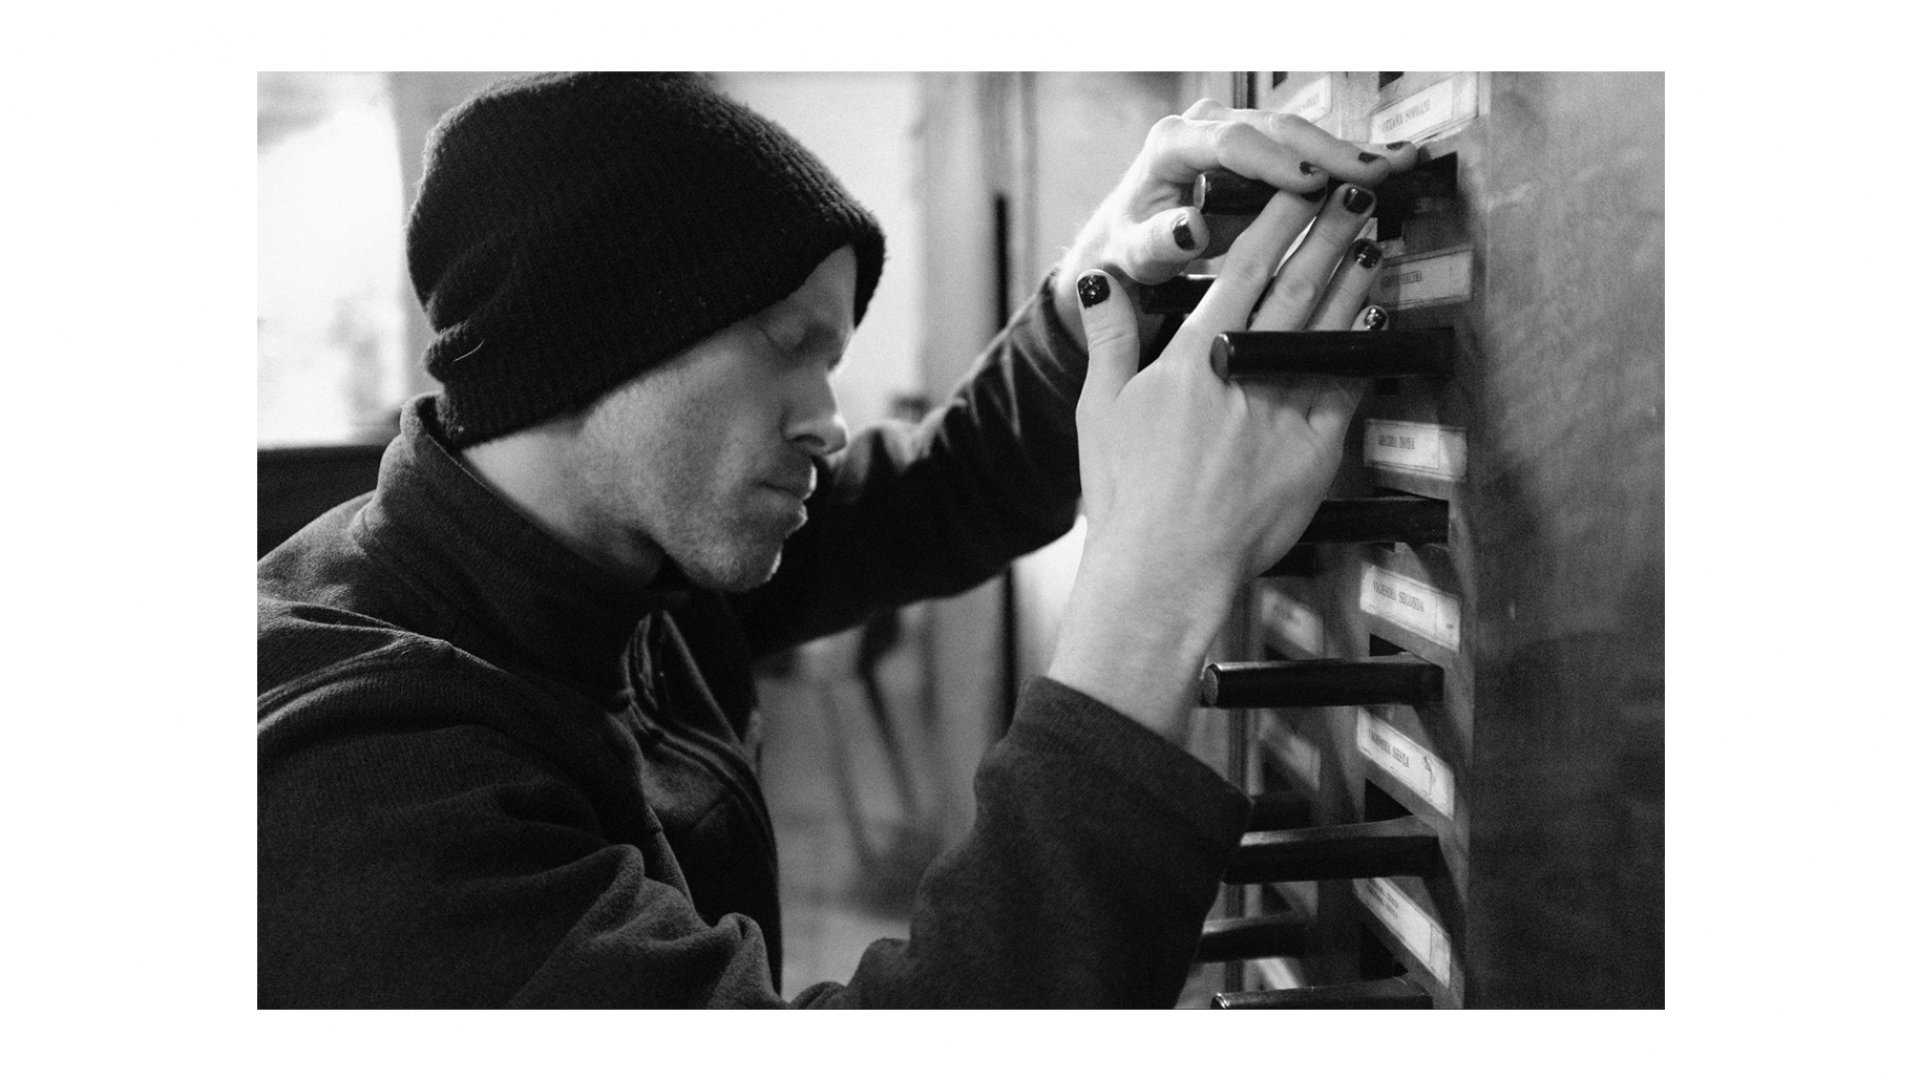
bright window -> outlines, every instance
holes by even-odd
[[[406,390],[405,305],[412,302],[405,280],[403,254],[403,183],[389,76],[372,73],[262,73],[258,76],[258,441],[263,447],[385,440]]]

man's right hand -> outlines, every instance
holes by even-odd
[[[1222,382],[1208,363],[1211,343],[1224,330],[1346,329],[1360,309],[1379,261],[1356,239],[1372,209],[1371,194],[1344,184],[1322,205],[1282,191],[1234,242],[1215,283],[1154,365],[1138,372],[1138,324],[1128,295],[1104,272],[1090,269],[1077,280],[1091,359],[1076,418],[1089,533],[1049,676],[1173,738],[1193,701],[1194,676],[1237,588],[1280,558],[1298,538],[1330,486],[1362,386],[1321,377],[1258,383]],[[1310,220],[1313,226],[1283,266],[1282,256]]]

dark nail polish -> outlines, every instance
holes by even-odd
[[[1299,168],[1302,173],[1310,176],[1316,174],[1317,170],[1315,166],[1308,162],[1303,161],[1299,164]]]
[[[1362,268],[1371,269],[1378,263],[1382,255],[1382,249],[1371,240],[1361,238],[1352,245],[1349,254]]]
[[[1387,144],[1385,148],[1390,151],[1396,151],[1409,145],[1408,141],[1403,140]]]
[[[1356,187],[1350,187],[1342,197],[1342,204],[1350,212],[1357,215],[1362,215],[1368,213],[1374,205],[1374,194],[1367,189]]]
[[[1108,282],[1104,275],[1090,272],[1081,277],[1076,285],[1082,309],[1098,305],[1107,299],[1110,291]]]
[[[1382,308],[1376,305],[1371,305],[1363,312],[1363,324],[1366,331],[1378,331],[1384,329],[1388,320],[1387,312]]]
[[[1381,155],[1363,151],[1358,154],[1358,160],[1364,164],[1379,160]]]
[[[1177,245],[1183,250],[1192,250],[1195,245],[1189,218],[1183,215],[1173,226],[1172,235]]]

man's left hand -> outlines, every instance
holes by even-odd
[[[1141,151],[1116,189],[1105,199],[1062,262],[1063,269],[1102,267],[1130,292],[1139,284],[1157,284],[1182,273],[1194,260],[1223,253],[1252,216],[1237,219],[1205,216],[1189,205],[1193,183],[1204,172],[1223,169],[1297,195],[1309,195],[1344,181],[1369,187],[1415,164],[1418,148],[1411,143],[1359,144],[1340,139],[1295,116],[1250,109],[1232,109],[1208,98],[1154,124]],[[1056,273],[1052,298],[1065,324],[1084,342],[1072,272]]]

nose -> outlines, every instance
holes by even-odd
[[[789,439],[802,447],[812,458],[824,458],[845,448],[849,440],[848,428],[839,410],[825,367],[810,371],[801,377],[789,418],[786,435]]]

